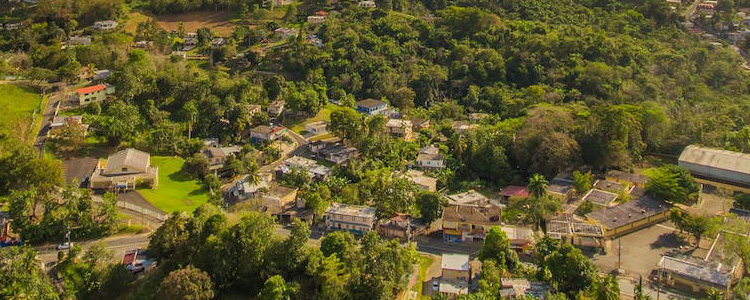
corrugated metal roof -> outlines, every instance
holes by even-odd
[[[728,285],[731,281],[731,275],[717,271],[711,266],[704,262],[690,262],[667,256],[663,256],[659,264],[660,267],[666,270],[706,282],[722,286]]]
[[[696,145],[690,145],[684,149],[679,158],[679,162],[682,162],[711,167],[714,168],[746,174],[750,174],[750,155],[742,153],[724,150],[701,147]]]

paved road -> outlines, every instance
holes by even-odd
[[[110,237],[98,240],[78,242],[84,249],[88,249],[92,245],[99,242],[105,243],[108,249],[113,251],[113,259],[121,258],[125,251],[138,248],[145,248],[148,246],[149,238],[149,234],[141,234],[137,235],[119,236]],[[58,251],[55,249],[55,245],[47,245],[35,247],[38,253],[38,257],[43,263],[48,263],[57,261],[57,255]]]
[[[43,148],[46,137],[49,127],[49,125],[55,116],[55,109],[57,105],[59,105],[60,97],[53,95],[49,95],[42,117],[42,119],[37,136],[35,141],[34,146],[41,150]]]
[[[267,165],[261,167],[259,170],[262,173],[271,171],[275,170],[284,159],[305,153],[308,150],[306,146],[310,142],[302,136],[291,130],[287,130],[287,136],[291,137],[294,141],[296,145],[294,149],[282,155],[280,159],[274,162]]]

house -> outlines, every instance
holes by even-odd
[[[47,134],[48,137],[54,137],[63,134],[67,130],[80,131],[84,137],[85,136],[90,125],[82,123],[83,116],[56,116],[50,124]]]
[[[433,192],[437,190],[436,188],[437,184],[437,179],[429,176],[425,176],[424,172],[416,170],[408,170],[406,173],[407,177],[418,186],[420,190]]]
[[[529,196],[529,193],[526,187],[524,186],[509,185],[500,192],[500,196],[507,202],[508,202],[510,198],[525,198]]]
[[[93,37],[91,35],[88,35],[84,36],[73,36],[68,39],[67,45],[72,46],[79,46],[77,45],[84,46],[90,46],[92,42]]]
[[[622,184],[636,186],[644,189],[649,179],[649,177],[645,175],[625,172],[620,171],[616,170],[611,170],[605,173],[605,180],[612,182],[616,182]]]
[[[212,47],[220,47],[225,45],[226,43],[226,39],[219,37],[212,39],[211,44]]]
[[[468,190],[470,191],[450,195],[446,196],[449,205],[460,205],[464,204],[477,205],[485,206],[483,205],[491,205],[500,206],[499,201],[492,200],[474,190]]]
[[[153,41],[148,41],[142,40],[144,41],[139,41],[134,43],[133,46],[133,48],[138,49],[148,49],[152,47],[153,45]]]
[[[702,147],[695,145],[690,145],[685,148],[679,157],[678,164],[687,169],[696,177],[722,183],[732,184],[742,186],[750,186],[750,154],[736,152]]]
[[[618,193],[624,189],[626,187],[622,184],[617,182],[605,180],[598,180],[593,184],[593,188],[614,193]]]
[[[484,205],[470,204],[449,204],[443,211],[442,217],[443,239],[448,242],[481,241],[492,226],[500,226],[502,222],[502,207],[488,204]]]
[[[425,129],[428,129],[430,125],[430,121],[429,119],[419,118],[412,118],[411,121],[413,125],[413,131],[418,132]]]
[[[463,133],[467,132],[468,131],[478,129],[479,125],[464,121],[455,121],[452,126],[453,129],[458,132]]]
[[[596,189],[591,189],[586,193],[582,199],[591,203],[598,207],[607,207],[611,206],[614,202],[619,197],[618,194],[602,190]]]
[[[270,190],[270,182],[272,182],[272,174],[268,173],[259,173],[259,181],[255,184],[249,177],[249,175],[236,180],[225,189],[222,192],[225,202],[230,205],[239,202],[252,198],[256,198],[260,197],[262,193]]]
[[[272,127],[264,125],[261,125],[251,129],[250,133],[251,141],[254,142],[266,142],[278,140],[280,138],[286,133],[287,128],[280,126],[276,127]]]
[[[312,44],[316,47],[318,48],[322,48],[324,45],[324,44],[321,38],[316,35],[312,34],[308,34],[307,36],[306,34],[306,43]]]
[[[741,278],[744,273],[744,265],[742,259],[733,251],[725,247],[726,239],[732,235],[739,235],[737,233],[722,231],[716,237],[705,255],[698,251],[693,252],[692,256],[684,255],[674,257],[663,255],[658,265],[657,279],[659,283],[681,290],[697,294],[705,294],[714,288],[726,295],[731,295],[731,289]],[[742,237],[747,238],[747,234],[741,234]]]
[[[387,110],[388,104],[382,101],[377,100],[373,99],[365,99],[356,103],[356,110],[362,113],[369,115],[375,115],[380,114]]]
[[[158,168],[150,165],[150,156],[148,153],[131,148],[120,151],[108,157],[107,162],[99,162],[89,180],[89,188],[95,189],[118,190],[130,190],[134,189],[138,186],[149,186],[154,189],[158,186]]]
[[[470,121],[475,122],[479,121],[488,117],[489,117],[489,114],[483,113],[470,113],[468,117]]]
[[[568,179],[564,178],[558,176],[549,182],[547,189],[547,194],[560,200],[564,203],[570,199],[572,195],[574,185],[573,181]]]
[[[500,295],[501,299],[537,299],[542,300],[546,299],[547,294],[552,294],[553,290],[552,286],[546,282],[531,282],[524,278],[501,278],[501,286]]]
[[[661,200],[658,200],[648,195],[645,195],[636,199],[589,213],[585,216],[589,221],[601,224],[605,230],[605,236],[608,238],[614,238],[643,228],[663,221],[668,218],[670,209],[672,205]]]
[[[118,25],[118,22],[113,20],[107,20],[103,21],[98,21],[94,23],[94,29],[99,30],[105,31],[106,30],[111,30],[115,29]]]
[[[317,151],[317,155],[327,161],[338,165],[345,164],[351,159],[359,156],[359,152],[356,148],[347,146],[343,144],[337,144],[323,147]]]
[[[376,209],[372,207],[356,205],[349,205],[341,203],[332,203],[325,212],[324,219],[327,230],[342,230],[349,231],[358,235],[362,235],[372,230],[376,220]]]
[[[181,57],[184,59],[188,58],[187,57],[187,52],[185,51],[172,51],[170,55],[172,56],[176,56]]]
[[[285,105],[285,101],[283,100],[277,100],[268,105],[267,109],[267,113],[272,117],[277,117],[281,115],[283,113]]]
[[[377,6],[375,1],[369,0],[365,0],[367,1],[362,1],[358,2],[358,7],[367,8],[376,8]]]
[[[594,248],[605,248],[605,240],[604,229],[602,225],[588,223],[578,220],[573,216],[568,214],[564,214],[556,219],[546,221],[546,228],[547,236],[558,241],[562,244],[570,244],[576,246]]]
[[[223,167],[225,162],[230,155],[236,155],[240,152],[242,148],[238,146],[233,146],[229,147],[209,147],[202,150],[201,154],[208,159],[209,164],[208,165],[209,170],[217,170]]]
[[[317,122],[312,122],[305,125],[305,130],[310,134],[314,136],[326,134],[328,133],[327,126],[328,126],[328,122],[324,121],[315,121]]]
[[[317,16],[308,16],[307,19],[307,23],[312,24],[319,24],[324,22],[326,17],[324,16],[319,16],[315,15]]]
[[[450,298],[454,298],[459,295],[463,295],[468,294],[471,281],[471,271],[470,256],[467,254],[447,253],[443,253],[441,261],[441,276],[439,282],[438,292],[447,296]]]
[[[377,226],[377,232],[382,236],[391,239],[398,239],[402,241],[408,241],[413,239],[411,238],[425,232],[426,226],[418,220],[415,220],[411,215],[400,213],[398,213],[391,218],[380,221]]]
[[[103,84],[97,84],[97,85],[81,88],[76,90],[76,94],[79,101],[79,105],[84,105],[93,102],[100,102],[106,100],[108,95],[114,94],[114,87]]]
[[[445,160],[443,156],[439,154],[439,149],[433,145],[429,145],[420,149],[417,157],[416,162],[417,167],[427,171],[437,171],[445,168]]]
[[[313,160],[298,156],[294,156],[285,160],[280,164],[279,171],[283,174],[287,174],[294,169],[301,169],[307,171],[311,179],[316,180],[322,180],[326,178],[331,172],[331,168],[319,164],[314,160]]]
[[[108,79],[111,75],[113,73],[109,70],[105,69],[101,70],[96,70],[94,73],[93,80],[99,80],[99,81]]]
[[[7,30],[15,30],[20,29],[23,23],[19,22],[17,23],[7,23],[4,25],[4,29]]]
[[[267,212],[272,215],[278,215],[291,208],[296,204],[295,200],[296,200],[298,189],[296,188],[277,185],[270,188],[270,190],[266,193],[262,193],[260,200],[260,211]]]
[[[186,47],[194,47],[189,49],[192,49],[198,45],[198,41],[197,37],[185,37],[183,41],[183,45]],[[187,50],[183,49],[183,50],[188,51],[190,50]]]
[[[297,37],[299,34],[299,29],[291,28],[285,28],[281,27],[283,28],[278,28],[274,30],[274,32],[275,36],[282,40],[288,40],[286,39]]]
[[[505,233],[507,237],[510,241],[510,248],[517,251],[522,252],[526,254],[531,254],[532,249],[535,243],[535,237],[534,230],[530,228],[526,227],[502,226],[501,230]]]
[[[400,139],[407,141],[411,141],[413,138],[412,129],[412,124],[409,120],[395,119],[389,119],[385,126],[385,128],[388,134],[395,138]]]

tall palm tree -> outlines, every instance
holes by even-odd
[[[538,199],[546,195],[546,191],[550,183],[545,179],[543,175],[537,174],[533,174],[529,179],[527,188],[531,196]]]

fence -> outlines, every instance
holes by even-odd
[[[158,212],[152,210],[147,208],[123,201],[117,201],[117,207],[139,213],[148,216],[161,222],[164,222],[168,217],[168,215]]]

